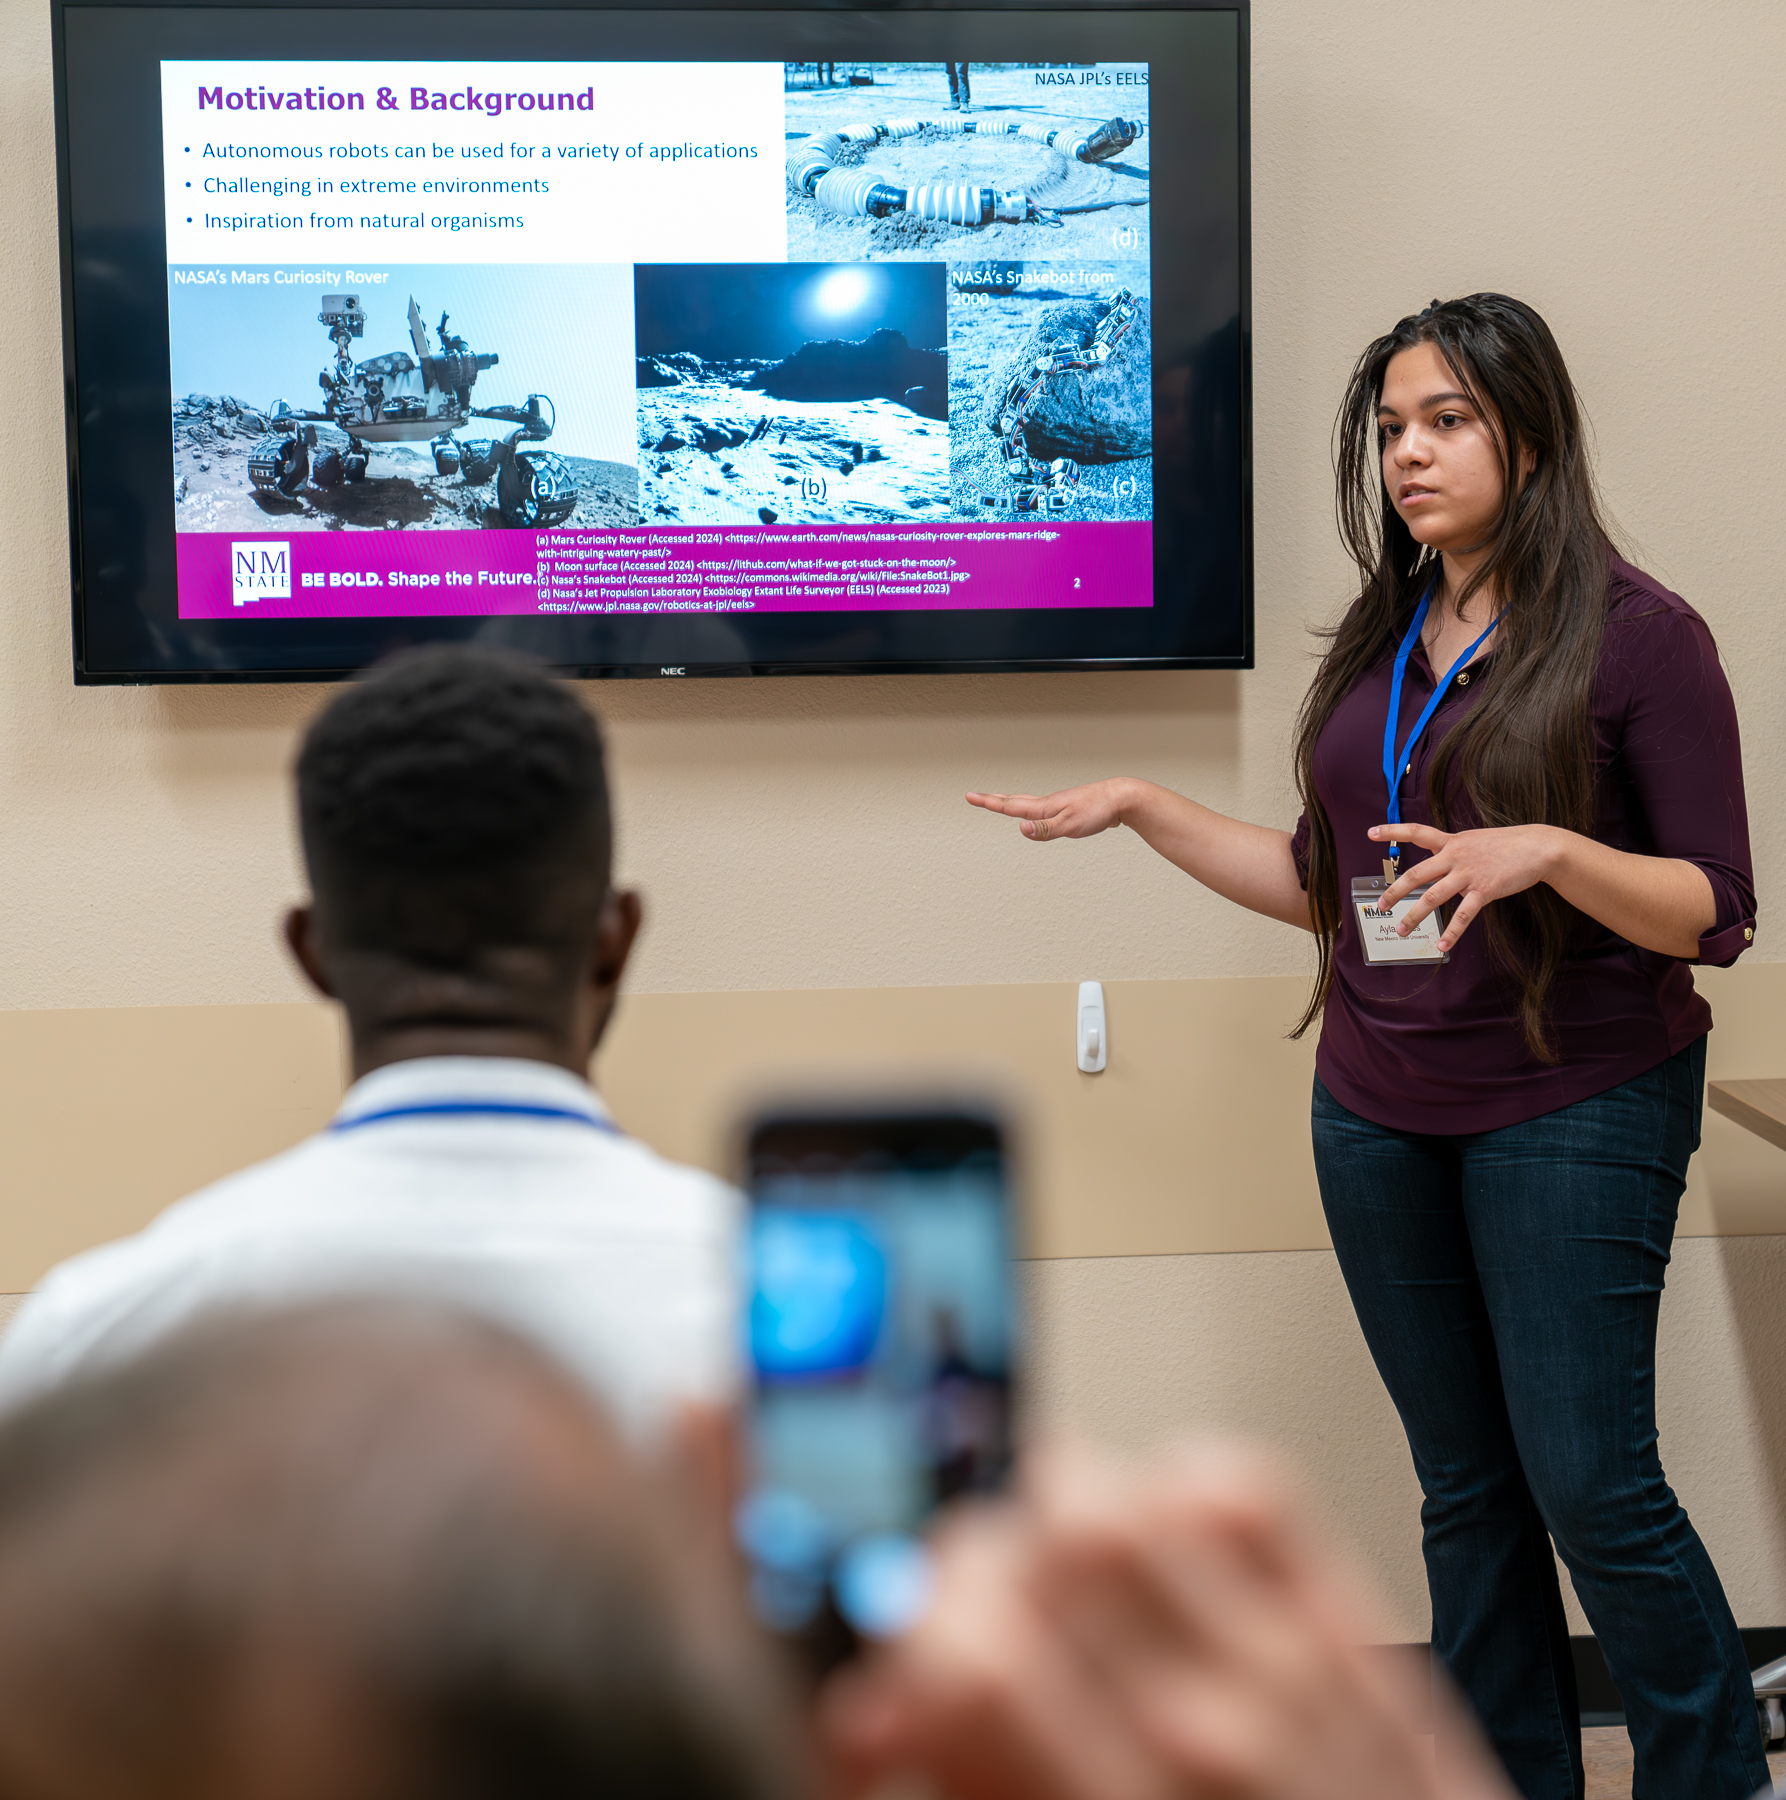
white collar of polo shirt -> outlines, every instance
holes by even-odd
[[[555,1065],[520,1058],[451,1056],[407,1059],[373,1071],[352,1085],[328,1128],[336,1133],[371,1126],[389,1119],[417,1120],[453,1117],[556,1121],[589,1126],[610,1133],[618,1131],[596,1091],[569,1071]]]

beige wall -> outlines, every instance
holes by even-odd
[[[1292,1444],[1420,1631],[1406,1463],[1316,1237],[1270,1235],[1310,1214],[1285,1049],[1269,1007],[1307,969],[1306,947],[1281,928],[1223,907],[1119,834],[1093,845],[1037,848],[969,813],[956,797],[969,784],[1039,787],[1138,769],[1252,818],[1289,823],[1283,740],[1305,680],[1311,622],[1343,597],[1345,572],[1332,538],[1327,434],[1342,379],[1363,341],[1433,295],[1493,285],[1531,298],[1549,315],[1578,376],[1602,449],[1606,490],[1642,558],[1704,611],[1724,647],[1745,730],[1764,934],[1744,967],[1714,984],[1730,1074],[1786,1073],[1772,1050],[1777,984],[1768,925],[1786,853],[1782,627],[1771,561],[1786,436],[1776,430],[1786,372],[1775,354],[1786,14],[1775,2],[1526,1],[1417,13],[1384,0],[1263,0],[1254,16],[1256,433],[1259,669],[1247,674],[611,685],[596,696],[610,721],[628,874],[648,890],[652,919],[636,978],[634,1081],[666,1145],[712,1141],[721,1085],[674,1086],[692,1030],[746,1046],[758,1034],[849,1020],[922,1047],[971,997],[853,1002],[845,1014],[810,990],[969,990],[992,1047],[1029,1043],[1047,988],[1088,976],[1125,984],[1132,1080],[1069,1095],[1041,1197],[1055,1258],[1036,1269],[1043,1408],[1134,1441],[1203,1416],[1231,1417]],[[300,1128],[328,1103],[334,1048],[301,999],[271,923],[298,888],[282,773],[315,689],[75,691],[70,685],[47,23],[38,0],[0,0],[0,314],[7,321],[6,454],[0,461],[0,1278]],[[1784,1624],[1781,1261],[1774,1237],[1684,1244],[1666,1309],[1665,1445],[1749,1624]],[[1698,1229],[1769,1233],[1775,1170],[1751,1145],[1708,1137],[1688,1222]],[[1162,1171],[1163,1109],[1183,1103],[1184,1161],[1202,1171],[1195,1203],[1176,1197]],[[1257,1098],[1248,1164],[1215,1078]],[[1258,982],[1238,1037],[1196,1037]]]
[[[623,1124],[668,1153],[725,1170],[730,1127],[755,1094],[957,1077],[1010,1090],[1025,1122],[1034,1227],[1029,1274],[1037,1416],[1133,1448],[1201,1423],[1237,1427],[1272,1439],[1296,1461],[1326,1510],[1362,1552],[1389,1601],[1386,1628],[1402,1641],[1425,1635],[1414,1479],[1392,1412],[1368,1361],[1323,1231],[1305,1135],[1308,1052],[1281,1037],[1301,984],[1293,977],[1109,985],[1110,1067],[1100,1076],[1081,1076],[1070,1061],[1074,990],[1069,983],[632,995],[599,1064],[603,1087]],[[85,1245],[132,1229],[189,1189],[292,1142],[326,1119],[342,1087],[342,1047],[331,1010],[303,1005],[0,1011],[1,1294]],[[1717,1559],[1743,1624],[1786,1619],[1786,1329],[1786,1158],[1715,1115],[1691,1178],[1663,1321],[1659,1402],[1667,1465]],[[1786,995],[1786,963],[1707,977],[1721,1022],[1711,1048],[1714,1077],[1766,1067]]]
[[[1132,767],[1259,820],[1290,822],[1284,730],[1308,674],[1308,622],[1330,616],[1346,585],[1330,517],[1328,430],[1347,368],[1367,338],[1428,297],[1492,283],[1530,297],[1554,322],[1598,429],[1609,501],[1653,567],[1703,609],[1724,646],[1747,734],[1761,890],[1775,893],[1786,857],[1786,812],[1771,797],[1786,721],[1775,687],[1784,660],[1771,508],[1786,485],[1786,363],[1772,352],[1786,264],[1777,218],[1786,147],[1774,85],[1786,44],[1786,12],[1770,0],[1692,8],[1656,0],[1508,1],[1414,13],[1390,0],[1262,0],[1254,31],[1258,662],[1250,673],[608,684],[597,696],[613,728],[627,871],[649,889],[653,911],[636,978],[649,991],[1212,977],[1300,972],[1307,952],[1292,932],[1203,895],[1121,833],[1091,846],[1033,847],[958,803],[969,784],[1042,787]],[[298,885],[280,778],[293,733],[320,698],[314,689],[70,689],[46,14],[35,0],[0,0],[0,302],[6,323],[8,444],[0,506],[7,602],[0,610],[0,1007],[233,1004],[299,997],[269,923]]]

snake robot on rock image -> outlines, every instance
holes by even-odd
[[[326,294],[317,320],[328,328],[336,350],[335,366],[321,371],[322,410],[300,412],[281,400],[272,413],[272,431],[250,453],[249,476],[258,491],[295,498],[307,481],[324,490],[365,480],[372,446],[429,439],[437,472],[476,485],[497,477],[497,509],[505,525],[546,528],[565,522],[573,512],[579,495],[571,470],[558,455],[529,447],[550,438],[556,420],[550,399],[529,393],[525,405],[472,406],[472,390],[480,374],[498,363],[498,355],[473,353],[463,337],[448,332],[445,312],[437,329],[439,352],[430,352],[427,327],[413,297],[407,310],[413,352],[393,351],[355,363],[351,344],[364,335],[366,316],[356,294]],[[476,418],[514,427],[500,437],[460,440],[452,434]],[[347,434],[347,450],[317,449],[317,424],[331,425]]]
[[[1006,494],[982,494],[982,505],[1022,513],[1062,512],[1072,507],[1082,472],[1079,463],[1066,455],[1050,459],[1032,454],[1025,431],[1051,377],[1062,374],[1103,369],[1136,323],[1139,301],[1126,286],[1102,306],[1095,327],[1086,338],[1062,337],[1012,372],[992,427],[1000,445],[1001,466],[1009,488]]]

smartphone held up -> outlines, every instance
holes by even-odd
[[[753,1604],[765,1624],[794,1641],[817,1668],[832,1666],[863,1640],[894,1635],[916,1617],[928,1593],[929,1563],[923,1534],[937,1507],[1002,1485],[1010,1467],[1017,1325],[1013,1280],[1015,1205],[1006,1132],[989,1111],[920,1106],[898,1111],[778,1112],[759,1117],[746,1138],[743,1176],[750,1203],[748,1353],[752,1381],[750,1486],[738,1513],[738,1537],[748,1562]]]

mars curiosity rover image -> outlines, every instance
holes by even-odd
[[[951,500],[957,516],[1042,515],[1054,520],[1145,521],[1152,518],[1153,427],[1150,287],[1146,265],[1033,262],[979,264],[951,270],[950,335]]]
[[[891,523],[947,518],[951,510],[947,270],[935,264],[640,265],[635,271],[638,454],[641,512],[647,525]]]
[[[1147,65],[805,63],[784,65],[788,260],[931,259],[1149,260],[1151,224]]]
[[[550,395],[534,390],[506,402],[476,391],[502,357],[474,349],[443,310],[432,331],[412,295],[407,306],[408,346],[361,359],[354,354],[367,329],[367,313],[358,292],[322,293],[316,316],[335,352],[317,377],[320,404],[301,407],[282,397],[257,405],[233,395],[188,394],[173,403],[177,529],[202,531],[283,528],[326,530],[546,528],[578,523],[637,524],[637,472],[630,464],[565,454],[549,446],[559,422]],[[317,296],[288,295],[289,311],[318,306]]]

